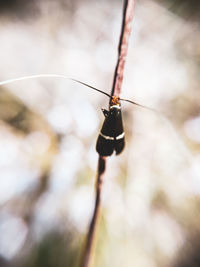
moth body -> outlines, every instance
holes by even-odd
[[[113,96],[109,110],[102,109],[105,119],[99,135],[97,140],[96,149],[98,153],[102,156],[108,156],[112,155],[114,151],[115,151],[117,155],[123,151],[125,144],[125,134],[124,134],[122,118],[121,111],[121,106],[119,100],[119,98]]]

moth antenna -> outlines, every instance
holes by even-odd
[[[78,80],[71,78],[70,79],[70,80],[74,81],[83,85],[97,91],[109,97],[110,97],[112,96],[107,93],[103,91],[92,86]]]
[[[83,85],[99,92],[109,97],[112,97],[109,94],[101,90],[87,84],[78,80],[71,78],[68,77],[64,75],[56,74],[37,74],[39,75],[34,75],[24,76],[16,78],[6,80],[2,81],[0,81],[0,86],[8,84],[19,81],[31,79],[42,78],[46,77],[53,78],[61,78],[71,80],[75,82],[79,83]]]
[[[23,76],[21,77],[15,78],[2,81],[0,81],[0,86],[15,82],[20,81],[31,79],[42,78],[46,77],[53,78],[61,78],[71,80],[78,83],[83,85],[94,90],[99,92],[109,97],[109,98],[113,97],[111,95],[103,91],[85,83],[75,79],[67,77],[67,76],[59,74],[38,74],[36,75]],[[121,101],[125,101],[130,103],[141,107],[152,111],[157,112],[157,111],[153,109],[139,104],[133,101],[126,99],[124,99],[120,98]]]
[[[20,77],[6,80],[2,81],[0,81],[0,86],[15,82],[25,80],[39,78],[49,77],[52,78],[62,78],[70,80],[69,79],[68,77],[64,75],[54,74],[39,74],[37,75],[32,75]]]
[[[154,112],[159,113],[158,111],[152,108],[142,105],[130,100],[126,99],[124,99],[120,98],[121,101],[125,101],[140,107],[146,109],[150,110]]]

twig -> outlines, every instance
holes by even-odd
[[[94,237],[97,224],[97,220],[99,216],[100,205],[101,199],[102,186],[103,180],[104,170],[105,172],[106,157],[103,157],[99,156],[98,167],[97,181],[96,188],[96,198],[94,211],[92,220],[90,224],[89,230],[87,238],[87,244],[86,242],[85,252],[83,256],[83,260],[82,267],[88,267],[90,262],[91,256],[92,253],[91,253],[94,242]]]
[[[120,95],[123,78],[126,55],[127,55],[129,37],[131,32],[131,24],[133,17],[134,8],[135,4],[135,0],[125,0],[124,3],[123,17],[122,24],[121,32],[118,49],[118,57],[117,64],[115,70],[113,84],[111,95],[114,95],[118,97]]]
[[[122,25],[121,32],[118,49],[118,57],[114,75],[113,84],[111,95],[119,96],[121,89],[123,78],[125,59],[127,54],[128,46],[128,42],[131,30],[131,24],[133,15],[135,0],[124,0],[124,5]],[[99,215],[102,189],[103,177],[105,172],[106,162],[106,158],[99,155],[98,168],[97,176],[96,193],[96,197],[95,206],[91,223],[90,224],[89,231],[87,237],[86,245],[81,264],[81,267],[87,267],[89,266],[92,254],[92,250],[94,246],[94,242],[97,223]]]

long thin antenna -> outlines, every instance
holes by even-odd
[[[88,87],[101,93],[109,97],[111,97],[111,95],[101,90],[87,84],[78,80],[72,78],[68,78],[71,80],[81,84]]]
[[[40,74],[36,75],[33,75],[20,77],[6,80],[2,81],[0,81],[0,86],[8,84],[19,81],[27,80],[29,79],[42,78],[46,77],[53,78],[62,78],[74,81],[75,82],[79,83],[83,85],[99,92],[109,97],[112,97],[109,94],[101,90],[87,84],[78,80],[71,78],[68,77],[64,75],[56,74]]]
[[[47,77],[60,78],[69,79],[68,77],[64,75],[54,74],[39,74],[37,75],[33,75],[20,77],[6,80],[2,81],[0,81],[0,86],[8,84],[19,81],[30,79],[40,78]]]
[[[74,81],[85,86],[101,93],[111,98],[112,96],[109,94],[103,91],[88,84],[72,78],[70,78],[64,75],[58,74],[39,74],[37,75],[33,75],[20,77],[6,80],[2,81],[0,81],[0,86],[8,84],[15,82],[20,81],[31,79],[42,78],[46,77],[51,78],[61,78]],[[135,105],[152,111],[157,112],[157,111],[151,108],[144,106],[133,101],[127,99],[119,98],[121,101],[125,101]]]
[[[125,101],[140,107],[153,111],[157,113],[159,112],[154,109],[143,105],[142,105],[135,102],[127,99],[120,98],[119,97],[120,101]]]

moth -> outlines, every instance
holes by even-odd
[[[111,156],[115,151],[116,155],[120,154],[123,150],[125,146],[125,135],[123,127],[122,115],[121,108],[121,104],[120,100],[125,101],[144,108],[151,109],[130,100],[121,98],[116,96],[112,96],[101,90],[80,81],[74,79],[70,79],[90,88],[104,94],[110,98],[109,110],[103,109],[102,110],[103,113],[105,117],[104,122],[100,131],[96,144],[96,151],[102,156]]]
[[[97,152],[102,156],[108,156],[112,155],[115,150],[116,154],[117,155],[124,150],[125,142],[125,136],[123,126],[121,110],[121,106],[119,98],[115,96],[112,96],[110,105],[109,110],[103,109],[102,110],[105,117],[105,119],[97,140],[96,147]]]

